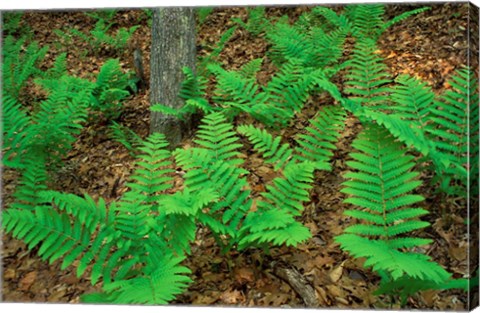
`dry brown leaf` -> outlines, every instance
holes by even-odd
[[[255,279],[254,273],[252,269],[243,267],[244,268],[235,269],[234,272],[235,280],[240,284],[250,283],[254,281]]]
[[[343,273],[343,270],[345,261],[343,261],[338,267],[334,269],[330,272],[329,276],[332,282],[337,282],[341,277]]]
[[[221,298],[222,302],[226,304],[237,304],[242,302],[246,299],[245,298],[242,293],[238,290],[229,290],[222,293]]]
[[[27,273],[19,282],[19,289],[23,291],[25,291],[29,289],[35,281],[37,276],[37,272],[35,271],[34,271]]]

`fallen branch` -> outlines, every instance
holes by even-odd
[[[277,264],[273,266],[275,275],[287,282],[303,300],[307,307],[319,307],[319,303],[316,296],[315,290],[297,270],[293,268],[285,268]]]

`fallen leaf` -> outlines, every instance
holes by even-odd
[[[334,298],[341,297],[343,294],[342,290],[337,286],[335,285],[327,285],[326,287],[329,294],[331,294]]]
[[[226,304],[236,304],[245,300],[244,296],[242,294],[239,290],[230,290],[223,293],[222,292],[221,298],[222,302],[223,302]]]
[[[35,281],[37,276],[37,272],[35,271],[34,271],[26,274],[19,282],[19,289],[23,291],[25,291],[29,290],[32,285]]]
[[[15,279],[16,275],[16,271],[15,270],[11,268],[8,268],[4,271],[3,276],[4,280],[6,280]]]
[[[330,272],[329,276],[332,282],[337,282],[341,277],[343,273],[343,269],[345,261],[343,261],[339,266]]]
[[[244,267],[235,270],[234,273],[235,280],[240,284],[250,283],[254,281],[255,279],[253,270]]]

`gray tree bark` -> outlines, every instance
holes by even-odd
[[[150,64],[150,101],[151,105],[159,103],[174,108],[179,108],[183,106],[184,101],[178,97],[181,85],[184,78],[182,68],[186,66],[195,71],[196,52],[195,31],[195,17],[193,8],[177,7],[168,7],[153,9],[152,32],[152,42]],[[190,121],[182,122],[172,116],[162,114],[158,112],[151,112],[150,133],[159,132],[164,133],[172,148],[177,146],[185,135],[189,133],[191,125]]]

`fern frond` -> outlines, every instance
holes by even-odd
[[[354,50],[352,59],[347,62],[349,69],[349,73],[345,76],[347,80],[345,84],[345,92],[350,94],[354,97],[362,99],[362,102],[370,106],[377,106],[383,103],[388,99],[386,94],[391,90],[383,86],[391,82],[387,68],[382,59],[376,52],[377,49],[374,41],[368,38],[363,38],[356,43]]]
[[[434,101],[435,106],[431,111],[431,120],[434,122],[426,130],[429,136],[434,140],[442,158],[448,161],[448,166],[438,171],[438,179],[442,182],[441,188],[449,193],[465,193],[465,182],[467,178],[467,172],[466,165],[468,162],[468,140],[469,124],[473,119],[469,120],[470,108],[475,115],[478,97],[477,81],[472,73],[467,67],[458,71],[452,76],[448,82],[454,89],[448,90]],[[451,186],[451,183],[460,185],[459,189]]]
[[[311,237],[309,229],[297,222],[294,217],[300,215],[303,209],[303,202],[308,201],[309,197],[308,191],[311,187],[313,180],[314,163],[308,162],[294,164],[288,164],[283,171],[284,177],[280,178],[275,178],[272,185],[267,186],[268,191],[261,194],[264,199],[257,202],[257,210],[249,213],[242,224],[240,232],[239,250],[254,245],[260,245],[271,242],[276,245],[280,245],[284,244],[294,246],[306,240]]]
[[[30,130],[31,124],[31,119],[21,107],[21,105],[12,97],[4,94],[2,100],[2,109],[3,149],[2,164],[14,168],[24,168],[25,166],[22,160],[25,158],[28,151],[29,142],[31,142],[34,135]]]
[[[390,274],[393,280],[401,279],[403,277],[410,277],[416,280],[424,280],[434,282],[440,284],[445,282],[452,276],[438,264],[434,262],[426,255],[415,253],[403,252],[390,248],[388,244],[381,240],[373,240],[353,234],[344,234],[336,237],[336,241],[340,243],[342,248],[350,253],[357,258],[366,258],[364,266],[370,267],[377,272],[385,272]]]
[[[236,235],[235,231],[250,205],[248,185],[245,176],[248,172],[238,167],[244,161],[238,157],[240,144],[236,143],[238,139],[231,124],[227,123],[221,113],[212,113],[204,118],[197,137],[194,142],[200,145],[200,148],[178,149],[174,152],[177,164],[187,172],[184,176],[186,186],[193,192],[202,192],[206,190],[213,190],[219,195],[219,200],[212,205],[208,213],[213,219],[201,215],[198,217],[213,227],[227,232],[232,238]],[[223,222],[226,227],[220,227],[214,220]]]
[[[205,190],[214,190],[219,196],[219,200],[213,204],[208,213],[213,219],[200,215],[199,219],[203,220],[209,226],[227,233],[232,236],[236,235],[235,230],[239,224],[245,213],[250,208],[251,202],[249,198],[250,193],[246,179],[244,176],[248,172],[236,166],[242,163],[242,160],[230,160],[218,159],[214,152],[207,149],[199,148],[193,148],[186,150],[176,150],[174,154],[178,165],[187,171],[184,177],[186,186],[191,190],[195,192],[199,192]],[[225,226],[218,225],[214,220],[222,222]]]
[[[309,58],[306,55],[312,50],[312,44],[310,40],[308,40],[308,35],[303,32],[299,29],[291,25],[285,23],[277,22],[267,33],[267,38],[270,43],[272,43],[272,47],[269,50],[268,56],[276,66],[280,66],[290,59],[304,60]]]
[[[258,58],[250,61],[243,65],[238,71],[239,74],[243,77],[247,79],[256,79],[256,74],[260,71],[262,63],[263,63],[263,58]]]
[[[135,166],[136,168],[130,178],[131,182],[127,184],[131,189],[134,194],[134,199],[137,194],[142,194],[147,197],[143,201],[148,204],[153,204],[157,202],[161,193],[168,189],[172,186],[172,178],[169,174],[173,172],[171,168],[172,164],[170,160],[171,153],[166,149],[169,144],[163,134],[159,133],[153,133],[144,141],[142,146],[138,148],[139,152]]]
[[[420,8],[408,11],[401,14],[384,23],[381,27],[379,35],[385,31],[387,29],[393,25],[408,18],[409,17],[426,11],[430,9],[430,7],[423,7],[421,8]]]
[[[332,151],[336,149],[335,143],[336,143],[345,124],[344,124],[346,113],[342,107],[326,106],[317,115],[314,119],[310,120],[310,126],[306,127],[306,134],[299,134],[296,139],[298,145],[295,149],[295,159],[302,162],[305,161],[309,161],[317,163],[318,165],[325,164],[326,169],[331,168],[327,163],[333,154]]]
[[[189,269],[180,265],[182,258],[165,255],[164,257],[155,259],[155,263],[161,265],[147,275],[142,275],[131,279],[115,281],[109,284],[105,285],[104,289],[106,292],[110,303],[123,304],[127,303],[132,304],[166,304],[174,299],[177,294],[181,293],[192,280],[186,274],[190,273]]]
[[[379,235],[386,241],[403,231],[399,230],[401,224],[408,223],[407,219],[411,219],[426,213],[420,210],[403,208],[423,200],[422,196],[406,194],[419,186],[420,182],[412,179],[413,174],[406,175],[414,165],[411,157],[403,154],[400,143],[394,141],[392,136],[384,129],[377,126],[369,126],[352,145],[363,153],[352,153],[351,157],[355,160],[346,163],[365,177],[358,176],[347,176],[355,179],[351,182],[346,182],[347,187],[341,190],[352,196],[344,201],[371,211],[372,214],[379,214],[383,217],[379,226],[383,227],[383,232]],[[417,228],[409,229],[414,226],[425,227],[427,224],[408,224],[404,230],[409,231]],[[356,233],[356,228],[352,226],[344,231]],[[378,181],[367,177],[379,177]],[[375,218],[369,218],[370,222]]]
[[[37,42],[33,42],[27,45],[26,44],[26,36],[17,40],[12,36],[7,36],[3,42],[2,79],[2,86],[5,93],[15,99],[18,99],[21,90],[29,78],[37,76],[41,74],[41,72],[37,67],[44,58],[49,48],[46,46],[40,48]]]
[[[391,94],[392,99],[396,105],[390,107],[391,112],[395,115],[405,120],[409,121],[418,125],[417,127],[424,128],[429,124],[429,118],[434,98],[434,94],[427,84],[406,75],[400,75],[396,80],[397,85],[396,85]]]
[[[62,270],[78,260],[77,276],[81,276],[90,264],[100,262],[100,266],[96,266],[95,271],[91,274],[96,276],[106,275],[107,268],[102,267],[104,261],[102,257],[109,253],[115,240],[116,235],[111,228],[104,226],[111,222],[111,217],[107,218],[108,214],[104,202],[99,202],[95,211],[95,203],[90,199],[84,200],[78,197],[66,196],[59,193],[43,192],[40,197],[45,201],[52,197],[55,203],[59,203],[59,213],[50,205],[37,205],[34,210],[19,210],[10,208],[2,214],[3,226],[7,232],[11,232],[14,237],[21,239],[27,244],[29,249],[39,246],[38,255],[51,263],[59,258],[63,258]],[[64,201],[74,199],[73,203]],[[74,216],[73,223],[70,213]],[[77,203],[80,207],[74,207]],[[81,210],[86,208],[88,211]],[[96,282],[95,278],[92,283]]]
[[[256,150],[264,157],[266,163],[270,163],[274,165],[274,171],[284,167],[291,158],[292,154],[292,150],[287,143],[281,145],[282,137],[277,137],[275,138],[265,130],[259,129],[252,125],[242,125],[237,128],[238,132],[246,136],[253,145]]]
[[[46,190],[47,175],[44,157],[43,155],[39,155],[36,157],[29,156],[23,160],[24,164],[22,175],[13,195],[16,201],[9,207],[13,209],[26,210],[32,211],[41,200],[40,192]]]
[[[43,78],[52,79],[58,79],[63,76],[67,74],[67,53],[65,52],[66,53],[62,53],[56,57],[52,67],[45,72],[43,76]]]
[[[110,135],[112,139],[122,144],[128,150],[131,155],[134,155],[138,147],[141,146],[142,140],[140,136],[136,134],[133,130],[127,127],[113,121],[110,127]]]
[[[310,200],[308,190],[312,187],[311,185],[313,181],[313,172],[316,165],[311,162],[301,162],[303,163],[292,164],[288,164],[283,171],[284,178],[275,178],[272,185],[267,186],[268,193],[262,193],[263,196],[271,206],[279,208],[286,211],[295,216],[299,215],[303,210],[303,202]]]
[[[384,20],[383,16],[385,11],[385,7],[384,4],[362,4],[358,5],[352,4],[346,6],[345,13],[347,17],[351,22],[351,31],[354,37],[361,39],[368,38],[372,39],[375,41],[377,40],[383,30],[384,24]]]
[[[360,223],[347,227],[344,234],[335,238],[342,248],[356,258],[362,257],[367,258],[364,265],[385,276],[387,280],[395,281],[404,277],[409,277],[413,279],[438,283],[446,282],[450,276],[442,267],[423,254],[401,251],[406,248],[410,249],[423,244],[427,244],[429,240],[405,236],[409,233],[429,226],[428,222],[418,220],[419,217],[428,213],[425,209],[411,207],[424,199],[420,195],[408,194],[419,186],[420,182],[414,178],[419,174],[410,171],[414,165],[413,158],[404,153],[401,145],[386,129],[373,124],[367,126],[352,145],[361,152],[350,154],[354,160],[346,163],[358,172],[345,175],[349,181],[345,182],[342,191],[350,196],[343,202],[352,204],[360,208],[345,211],[346,215],[356,218]]]
[[[209,149],[213,153],[215,160],[230,160],[236,157],[240,153],[236,150],[242,146],[238,141],[239,140],[235,133],[231,124],[227,123],[224,116],[220,113],[213,113],[208,115],[203,119],[198,131],[197,132],[194,142],[205,149]],[[234,160],[239,161],[239,158]]]

